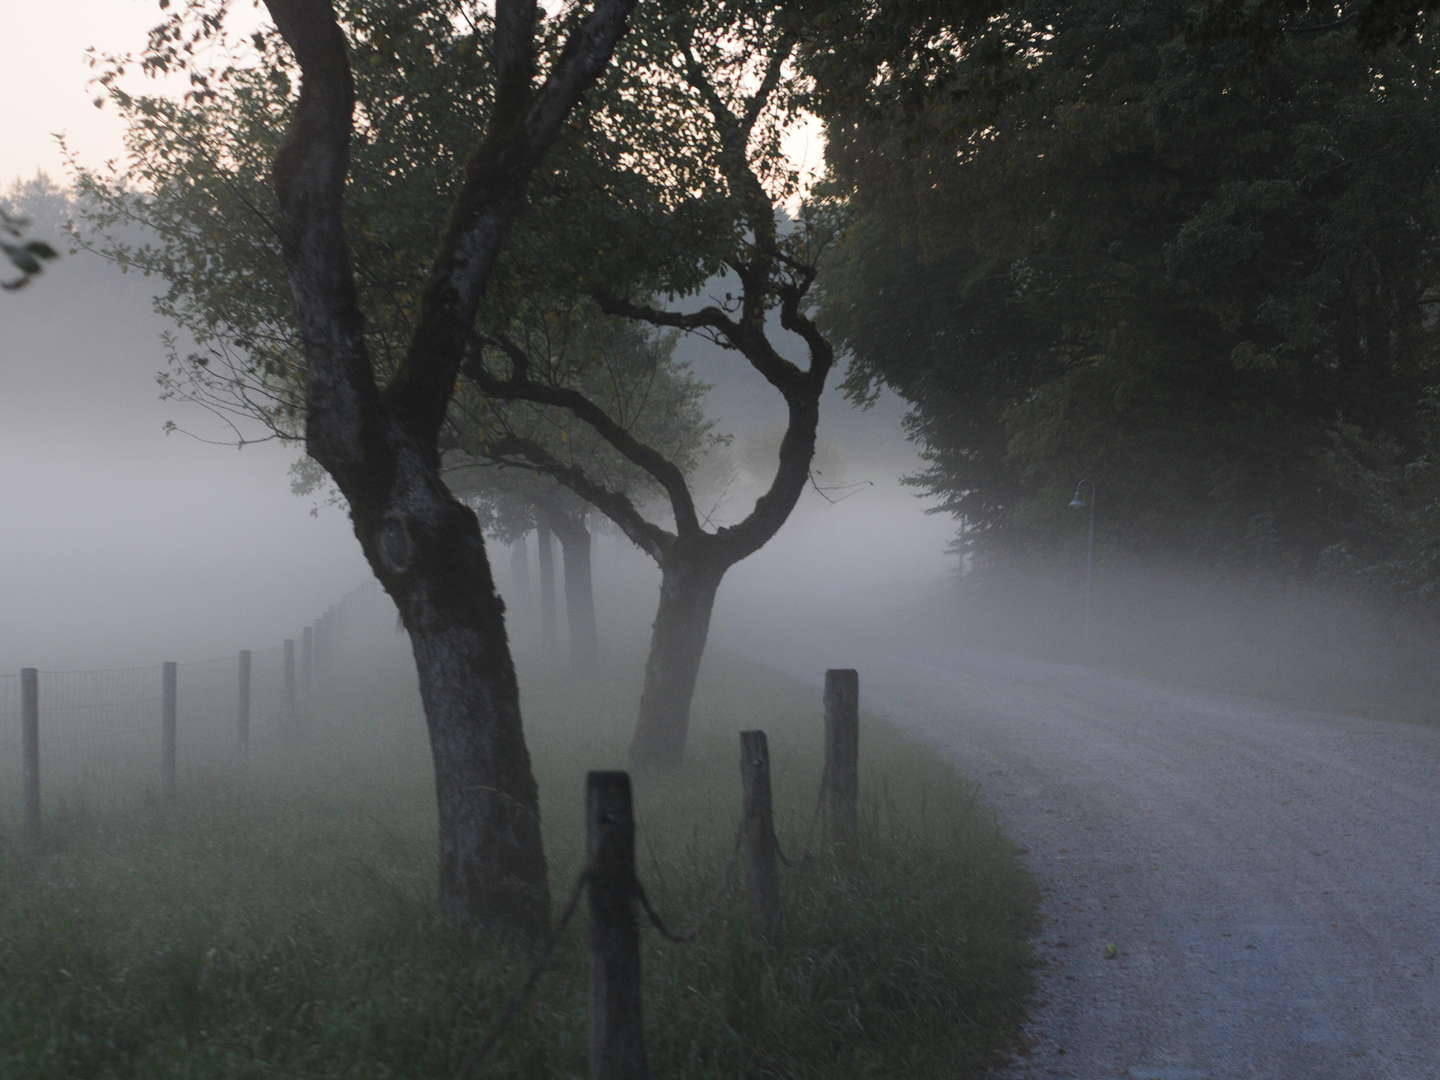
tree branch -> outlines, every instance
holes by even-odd
[[[488,338],[484,341],[501,349],[511,359],[514,371],[510,379],[501,379],[488,372],[478,348],[462,371],[486,394],[507,401],[520,400],[564,409],[587,424],[626,458],[653,478],[667,494],[680,536],[698,532],[700,527],[693,500],[682,471],[654,448],[640,441],[586,396],[573,388],[536,383],[528,377],[529,361],[526,352],[507,338]]]
[[[658,562],[675,541],[676,536],[646,520],[628,496],[605,487],[591,479],[581,468],[561,462],[536,442],[511,434],[485,448],[486,455],[501,464],[530,469],[552,477],[606,515],[638,546]]]
[[[678,313],[626,300],[597,290],[592,297],[604,313],[624,317],[658,326],[679,329],[689,332],[715,331],[729,347],[741,352],[758,371],[789,401],[793,395],[802,391],[806,374],[776,351],[765,336],[762,319],[758,326],[746,324],[732,319],[719,308],[712,305],[691,313]],[[744,288],[747,298],[756,291],[747,286]]]
[[[307,450],[343,484],[364,472],[372,457],[373,423],[379,398],[363,340],[363,327],[342,219],[343,187],[348,167],[355,91],[344,40],[329,0],[266,0],[266,5],[297,60],[303,76],[299,101],[288,135],[274,162],[274,178],[281,209],[282,244],[308,367]]]
[[[534,32],[534,0],[499,0],[496,19],[496,50],[499,81],[495,109],[485,139],[467,163],[466,176],[425,287],[411,346],[385,394],[396,415],[422,445],[430,445],[443,420],[464,355],[477,307],[506,236],[522,209],[531,173],[555,140],[567,115],[608,63],[636,0],[599,0],[567,40],[547,79],[538,91],[530,91],[533,44],[521,44],[520,35]]]

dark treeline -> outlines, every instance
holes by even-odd
[[[1440,162],[1437,38],[1429,11],[1376,3],[1336,9],[1297,4],[1101,4],[875,5],[848,48],[812,48],[835,194],[848,213],[846,236],[824,269],[824,325],[854,356],[847,390],[858,399],[886,385],[910,403],[906,422],[926,461],[913,482],[958,519],[970,607],[996,629],[1066,653],[1076,645],[1087,523],[1069,507],[1078,489],[1098,519],[1097,649],[1149,668],[1223,678],[1227,684],[1303,690],[1334,704],[1415,694],[1435,620],[1437,465],[1437,166]]]
[[[1255,569],[1298,579],[1366,575],[1412,593],[1434,580],[1434,449],[1440,104],[1434,34],[1368,51],[1348,32],[1283,35],[1258,52],[1250,39],[1196,40],[1188,3],[1022,5],[968,33],[961,25],[929,42],[945,62],[827,100],[832,163],[854,219],[825,279],[827,325],[855,352],[854,394],[883,382],[912,403],[909,425],[928,458],[920,483],[964,522],[960,543],[982,564],[1053,551],[1078,533],[1066,506],[1079,479],[1095,479],[1114,546],[1196,564]]]

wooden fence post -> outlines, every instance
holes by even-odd
[[[252,650],[245,649],[239,651],[238,668],[237,725],[236,730],[238,754],[242,762],[248,760],[250,735],[252,668]]]
[[[314,677],[317,683],[322,683],[328,678],[331,666],[331,640],[333,624],[334,606],[325,611],[315,623],[315,638]]]
[[[294,639],[286,638],[284,642],[284,695],[286,714],[286,719],[291,725],[295,722],[297,713],[296,706],[296,680],[295,643]]]
[[[24,838],[26,846],[33,851],[40,846],[42,838],[39,743],[39,694],[38,669],[25,667],[21,672],[23,779],[24,813]]]
[[[858,849],[858,672],[854,669],[830,669],[825,672],[824,696],[826,813],[829,843],[846,859],[855,859]]]
[[[590,1073],[593,1080],[645,1080],[650,1076],[644,1048],[641,1004],[639,936],[635,918],[636,883],[633,810],[629,775],[622,771],[590,771],[586,778],[587,850],[591,876],[588,885],[591,962],[590,1034]]]
[[[314,633],[312,625],[307,625],[302,629],[301,648],[301,687],[304,693],[308,696],[312,690],[314,665]]]
[[[165,800],[174,800],[177,792],[176,774],[177,758],[177,662],[163,662],[162,669],[162,789]]]
[[[751,900],[753,922],[758,936],[772,944],[778,944],[783,930],[783,914],[781,902],[777,843],[774,831],[772,797],[767,736],[762,730],[740,732],[743,830],[747,887]]]

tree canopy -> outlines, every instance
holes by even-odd
[[[1431,416],[1425,389],[1436,381],[1436,168],[1440,158],[1435,42],[1423,34],[1368,52],[1348,34],[1282,35],[1261,55],[1237,37],[1195,42],[1187,4],[1165,2],[1117,10],[1111,4],[1029,5],[923,38],[945,61],[823,98],[837,182],[850,204],[851,228],[827,270],[825,320],[854,355],[853,394],[884,382],[913,403],[909,423],[928,460],[920,482],[964,521],[963,544],[989,557],[1055,544],[1071,489],[1082,476],[1099,477],[1118,541],[1140,550],[1310,574],[1343,556],[1373,565],[1396,554],[1385,523],[1411,495],[1405,464],[1422,458]]]
[[[527,180],[526,211],[505,218],[512,241],[495,261],[460,339],[431,344],[464,354],[442,413],[425,406],[443,451],[545,473],[600,509],[671,575],[698,572],[711,596],[726,567],[763,546],[783,523],[808,479],[820,395],[834,357],[808,310],[824,223],[809,216],[785,230],[783,204],[798,194],[798,177],[780,145],[801,104],[804,81],[790,66],[800,27],[785,5],[757,0],[719,0],[683,9],[646,8],[633,18],[616,58],[555,132],[555,143]],[[288,288],[276,271],[287,234],[267,190],[267,162],[284,160],[276,122],[305,104],[284,27],[229,46],[182,103],[123,91],[124,60],[111,60],[99,79],[131,122],[131,171],[83,179],[109,206],[102,227],[139,213],[162,226],[157,243],[110,252],[166,278],[161,309],[196,338],[197,350],[177,349],[169,388],[224,410],[261,416],[281,436],[294,436],[305,419],[313,452],[314,368],[304,319],[290,320]],[[501,12],[456,0],[397,16],[392,5],[353,0],[337,8],[355,89],[352,171],[342,211],[361,319],[354,324],[371,370],[400,401],[426,384],[413,363],[436,270],[430,254],[455,224],[442,213],[475,179],[456,167],[507,101],[502,66],[490,62],[502,35]],[[777,390],[791,415],[774,480],[748,516],[724,530],[706,532],[685,475],[713,438],[697,408],[699,388],[672,360],[658,333],[698,333],[742,357]],[[679,683],[644,695],[682,735],[709,602],[683,676],[670,663],[651,665]],[[570,6],[538,26],[536,62],[560,65],[587,15]],[[770,312],[805,341],[809,362],[799,365],[776,350],[765,329]],[[734,291],[688,310],[682,301],[724,270]],[[654,491],[664,494],[658,517],[646,508]],[[657,650],[676,635],[656,633]]]

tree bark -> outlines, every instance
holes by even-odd
[[[551,529],[543,522],[537,524],[536,532],[538,544],[538,562],[540,586],[540,606],[542,647],[552,649],[557,645],[554,552]]]
[[[411,638],[434,759],[439,821],[440,909],[453,923],[470,929],[500,921],[536,935],[548,926],[549,900],[536,788],[524,737],[503,615],[477,520],[445,487],[440,474],[439,436],[482,293],[525,197],[530,176],[552,145],[580,95],[604,71],[634,0],[599,0],[573,31],[543,84],[534,83],[536,10],[533,0],[498,0],[492,45],[497,87],[494,111],[479,149],[470,159],[421,299],[411,343],[396,373],[382,390],[369,359],[345,230],[345,189],[356,97],[347,44],[331,0],[265,0],[300,69],[302,90],[272,172],[280,209],[281,242],[306,362],[306,449],[328,470],[348,502],[356,534],[373,571],[394,600]]]
[[[356,535],[375,574],[395,602],[412,645],[435,771],[439,849],[439,905],[443,916],[454,925],[473,930],[501,923],[538,935],[549,925],[549,895],[539,816],[538,791],[524,737],[517,684],[503,618],[504,606],[497,592],[480,528],[474,513],[448,493],[438,468],[399,439],[392,447],[396,468],[390,476],[378,471],[362,484],[348,477],[346,491]]]
[[[592,540],[583,508],[570,513],[557,506],[541,503],[539,510],[560,542],[562,554],[567,621],[572,669],[578,673],[592,671],[598,662],[599,652],[593,583]]]
[[[659,772],[675,769],[683,760],[688,734],[690,710],[719,584],[729,564],[709,553],[690,551],[694,545],[677,544],[661,563],[662,576],[660,598],[652,633],[638,718],[629,753],[632,766],[641,771]]]
[[[436,529],[416,530],[413,569],[396,574],[381,530],[382,581],[398,602],[412,643],[434,763],[439,831],[439,901],[442,914],[453,924],[472,928],[500,921],[536,935],[548,926],[549,896],[540,825],[537,789],[523,732],[517,686],[502,614],[478,524],[470,510],[453,501],[441,507]]]

